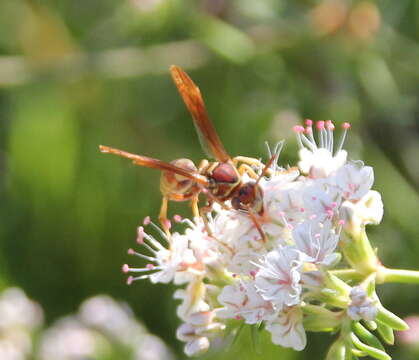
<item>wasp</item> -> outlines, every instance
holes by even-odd
[[[260,227],[257,222],[255,215],[263,215],[263,193],[259,183],[260,179],[267,173],[277,154],[272,157],[265,166],[259,160],[249,157],[239,156],[232,158],[225,149],[206,110],[205,104],[199,89],[188,75],[180,67],[173,65],[170,70],[174,82],[185,104],[192,116],[202,147],[210,158],[214,158],[216,161],[202,160],[198,167],[190,160],[185,158],[177,159],[169,163],[146,156],[133,154],[125,151],[102,145],[99,146],[101,153],[109,153],[130,159],[136,165],[157,169],[161,170],[160,188],[163,198],[159,216],[159,220],[164,230],[168,233],[170,223],[167,217],[168,201],[191,201],[192,212],[194,217],[200,216],[203,211],[211,211],[211,207],[214,202],[218,203],[224,208],[230,208],[226,204],[227,199],[231,201],[231,205],[234,209],[249,213],[258,230],[262,234]],[[200,192],[207,196],[207,206],[199,209],[198,200]],[[245,173],[253,180],[244,182],[243,177]],[[261,170],[257,173],[254,168]]]

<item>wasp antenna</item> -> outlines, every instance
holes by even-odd
[[[256,185],[258,185],[260,181],[266,174],[273,163],[277,161],[277,159],[278,153],[274,152],[274,153],[269,160],[265,165],[261,173],[256,181]]]

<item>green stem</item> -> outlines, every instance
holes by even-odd
[[[419,271],[408,270],[398,269],[390,269],[382,267],[378,272],[378,278],[380,283],[402,283],[419,284]]]
[[[341,242],[341,249],[345,258],[352,267],[358,272],[364,276],[367,276],[372,273],[376,272],[379,264],[379,262],[375,252],[370,243],[364,228],[359,232],[355,234],[346,233],[347,237]]]
[[[365,276],[361,274],[357,271],[354,269],[337,269],[335,270],[331,270],[330,273],[345,281],[350,280],[360,281],[364,279]]]

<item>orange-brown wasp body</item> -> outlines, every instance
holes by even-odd
[[[233,158],[229,156],[220,140],[208,115],[199,89],[182,69],[174,65],[170,69],[173,80],[178,89],[181,96],[191,114],[202,145],[209,155],[215,157],[216,161],[202,160],[198,169],[190,159],[177,159],[170,163],[140,155],[133,154],[106,146],[100,146],[101,152],[114,154],[131,159],[134,164],[162,170],[161,176],[160,187],[163,196],[163,200],[160,215],[160,221],[163,227],[168,231],[167,218],[167,200],[178,201],[191,201],[194,216],[199,216],[198,197],[202,191],[206,194],[209,205],[216,202],[226,208],[225,201],[230,200],[234,209],[263,215],[263,196],[262,191],[258,183],[260,179],[267,171],[273,159],[265,166],[258,160],[241,156]],[[255,181],[243,183],[242,176],[245,172]],[[255,166],[262,171],[262,175],[257,174],[253,168]]]

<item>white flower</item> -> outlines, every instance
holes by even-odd
[[[153,223],[148,220],[146,224],[151,224],[166,242],[168,247],[165,247],[151,235],[145,232],[141,225],[137,230],[137,243],[145,248],[150,255],[137,252],[132,249],[128,249],[128,254],[142,258],[150,262],[144,267],[140,268],[129,267],[126,263],[122,268],[123,272],[128,273],[139,273],[144,274],[136,277],[129,276],[127,282],[129,284],[136,280],[149,279],[153,283],[168,283],[173,280],[175,284],[181,284],[192,280],[195,276],[199,276],[203,271],[203,266],[195,257],[193,251],[189,247],[189,240],[188,236],[175,233],[169,238],[164,232]]]
[[[358,200],[367,194],[367,193],[371,188],[373,184],[374,180],[374,173],[372,167],[364,166],[362,161],[356,161],[348,163],[339,169],[335,177],[336,185],[340,188],[343,193],[343,197],[347,200],[353,201]]]
[[[203,311],[201,312],[193,313],[188,316],[186,322],[177,329],[176,335],[179,340],[186,342],[184,349],[185,354],[189,356],[195,356],[206,352],[210,345],[209,338],[215,336],[221,331],[225,329],[225,325],[213,321],[215,316],[213,312],[209,311]]]
[[[306,216],[302,194],[304,190],[305,184],[303,181],[296,181],[283,185],[276,189],[274,186],[270,186],[264,189],[264,196],[266,196],[265,205],[265,218],[269,219],[263,224],[263,228],[266,233],[284,245],[291,239],[291,230],[299,223],[304,220]]]
[[[357,202],[346,201],[341,205],[340,213],[345,222],[345,229],[352,232],[358,233],[363,226],[369,224],[378,224],[381,222],[383,215],[383,205],[381,195],[377,191],[371,190]]]
[[[224,307],[217,311],[217,316],[221,318],[244,318],[247,324],[255,324],[262,320],[266,320],[267,316],[272,316],[273,309],[272,304],[268,301],[264,300],[257,292],[253,282],[239,282],[234,285],[229,285],[224,287],[221,293],[218,297],[218,300]]]
[[[302,310],[296,306],[296,307],[285,308],[282,312],[278,313],[277,317],[271,321],[267,322],[266,328],[272,335],[272,343],[299,351],[304,349],[307,341],[305,331],[302,322],[303,317]]]
[[[259,270],[256,275],[255,284],[257,290],[266,301],[272,302],[277,310],[281,310],[285,306],[291,306],[300,303],[301,288],[300,281],[301,275],[300,273],[302,264],[299,251],[291,247],[286,247],[281,247],[268,253],[258,266]]]
[[[197,337],[186,344],[184,348],[184,351],[187,356],[196,356],[200,355],[204,353],[208,350],[210,345],[209,340],[207,337]]]
[[[309,262],[328,266],[336,260],[336,253],[334,253],[338,243],[339,238],[339,234],[336,234],[332,229],[332,225],[330,220],[326,220],[323,224],[316,221],[306,221],[295,228],[293,232],[293,237],[295,242],[296,248],[302,252],[303,254],[302,260]]]
[[[298,165],[302,173],[306,174],[311,178],[324,178],[332,174],[345,164],[347,157],[347,152],[341,149],[346,135],[346,130],[350,127],[348,123],[343,124],[344,132],[336,152],[334,152],[334,141],[333,132],[335,127],[331,121],[318,121],[316,124],[319,134],[317,143],[313,136],[312,121],[307,119],[305,128],[302,126],[295,126],[293,130],[297,133],[297,138],[301,148],[299,152],[300,160]]]
[[[209,311],[210,309],[209,305],[205,301],[206,287],[202,280],[202,279],[197,278],[188,285],[186,289],[181,289],[177,290],[174,294],[174,298],[182,300],[182,303],[178,306],[177,310],[177,314],[182,320],[186,321],[191,314],[204,311]]]
[[[261,256],[267,253],[267,245],[261,237],[253,223],[247,215],[238,213],[235,211],[221,211],[214,220],[214,242],[217,241],[218,250],[222,257],[219,261],[223,263],[227,271],[238,274],[248,274],[258,269],[254,264]]]
[[[315,219],[320,222],[324,221],[326,219],[331,219],[338,214],[342,199],[341,191],[322,180],[309,180],[303,194],[305,215],[306,213],[306,219]]]

